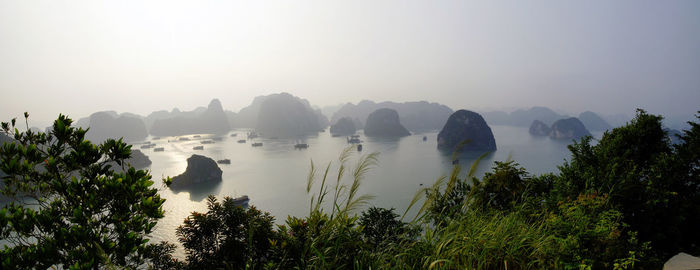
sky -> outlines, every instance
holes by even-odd
[[[155,110],[178,108],[188,110],[207,105],[212,98],[219,98],[225,109],[236,111],[248,105],[255,96],[285,91],[309,100],[312,105],[321,106],[364,100],[404,102],[423,100],[445,104],[454,109],[487,110],[547,106],[558,111],[574,113],[590,110],[606,114],[634,114],[635,107],[666,115],[688,115],[700,110],[700,1],[386,1],[380,0],[320,1],[42,1],[0,0],[0,118],[5,121],[29,111],[36,126],[45,126],[60,113],[79,119],[102,109],[146,115]]]

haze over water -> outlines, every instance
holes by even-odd
[[[191,149],[214,135],[204,135],[196,139],[191,135],[185,136],[194,140],[188,141],[177,141],[175,137],[166,137],[150,141],[160,147],[165,147],[165,152],[154,152],[149,149],[143,150],[154,163],[149,167],[156,180],[162,176],[174,176],[183,172],[187,166],[186,159],[192,154],[201,154],[216,159],[231,159],[231,165],[218,165],[223,171],[223,182],[196,187],[190,191],[176,193],[166,188],[161,188],[161,195],[167,200],[164,206],[167,215],[159,222],[153,235],[155,239],[176,242],[175,230],[192,211],[206,211],[206,198],[210,193],[220,198],[227,196],[235,197],[249,195],[250,204],[275,216],[277,224],[282,224],[288,216],[304,216],[308,214],[310,197],[306,192],[306,181],[310,168],[310,160],[313,160],[317,169],[324,170],[329,162],[333,162],[329,175],[329,181],[334,183],[338,166],[338,156],[344,148],[349,146],[345,137],[333,137],[327,132],[299,140],[287,139],[256,139],[252,141],[264,143],[262,147],[251,147],[251,139],[244,143],[237,143],[237,139],[243,139],[247,130],[234,130],[238,137],[220,136],[223,140],[214,144],[205,144],[203,152]],[[379,164],[370,172],[362,183],[360,193],[374,195],[369,205],[397,209],[397,213],[403,213],[415,193],[423,186],[430,186],[442,175],[449,174],[453,166],[451,155],[436,149],[436,132],[427,132],[396,139],[382,139],[362,137],[363,150],[352,154],[348,165],[353,168],[358,156],[379,151]],[[498,150],[486,156],[477,169],[477,177],[492,167],[494,161],[504,161],[510,158],[519,163],[531,173],[536,174],[556,172],[556,167],[569,157],[566,140],[553,140],[546,137],[535,137],[528,134],[527,128],[507,126],[491,126],[498,145]],[[478,152],[468,152],[459,156],[464,175],[476,158],[484,153]],[[293,145],[301,141],[309,144],[309,149],[295,150]],[[312,192],[318,192],[319,180]],[[351,181],[346,173],[345,184]],[[422,140],[423,136],[427,136],[427,141]],[[594,133],[599,138],[601,133]]]

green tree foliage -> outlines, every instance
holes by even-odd
[[[362,212],[359,223],[362,229],[363,240],[377,251],[383,248],[387,245],[398,241],[402,235],[409,234],[415,234],[415,232],[410,232],[408,224],[399,220],[398,219],[399,215],[393,212],[394,208],[388,209],[372,207]]]
[[[691,123],[692,129],[684,132],[683,143],[675,147],[670,144],[670,140],[662,125],[662,117],[648,114],[642,110],[638,110],[636,118],[627,125],[605,133],[597,145],[592,146],[590,137],[570,146],[573,158],[560,167],[561,175],[556,183],[553,195],[560,201],[575,198],[580,194],[587,193],[607,194],[612,205],[621,212],[624,222],[637,232],[640,241],[650,243],[653,253],[649,262],[656,266],[679,251],[694,252],[700,251],[700,233],[696,230],[700,220],[700,180],[698,173],[698,143],[700,131],[697,123]]]
[[[214,196],[209,196],[207,201],[208,207],[208,213],[192,213],[179,228],[175,231],[187,252],[188,269],[260,269],[270,260],[270,251],[271,243],[275,241],[277,235],[273,229],[274,218],[268,213],[264,213],[253,207],[246,209],[236,204],[234,200],[226,196],[222,202],[218,202]]]
[[[27,126],[27,132],[19,132],[14,118],[10,123],[2,123],[3,131],[15,139],[14,143],[4,143],[0,149],[0,169],[7,174],[3,179],[5,185],[1,193],[13,200],[0,209],[0,238],[7,242],[0,252],[2,269],[27,268],[45,269],[53,266],[75,269],[94,268],[109,266],[135,268],[148,262],[148,249],[152,246],[146,237],[163,215],[162,205],[165,200],[160,198],[147,171],[136,170],[127,164],[131,147],[120,140],[109,139],[98,146],[85,139],[86,130],[71,127],[72,120],[60,114],[49,133],[33,132]],[[119,171],[114,170],[115,165]]]

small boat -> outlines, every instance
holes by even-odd
[[[357,151],[362,151],[363,147],[363,145],[362,144],[358,144],[357,147]]]
[[[259,135],[255,132],[249,132],[247,135],[248,139],[253,139],[258,137]]]
[[[427,136],[423,136],[423,141],[427,141]]]
[[[253,143],[252,146],[254,147],[258,147],[263,146],[263,143],[261,142],[257,142],[259,143]]]
[[[157,147],[159,148],[154,148],[154,150],[152,151],[157,152],[162,152],[164,151],[164,147]]]
[[[242,206],[248,205],[249,199],[250,198],[246,195],[244,195],[242,196],[237,198],[233,198],[232,200],[235,205]]]
[[[193,138],[201,138],[201,136],[200,135],[197,135],[193,136]]]
[[[242,139],[244,140],[239,140],[236,142],[241,143],[246,143],[246,140]]]
[[[217,163],[220,164],[231,164],[231,160],[229,159],[223,159],[221,160],[217,160]]]
[[[195,146],[194,145],[193,150],[203,150],[204,148],[204,146]]]
[[[308,148],[308,144],[304,143],[297,143],[299,144],[295,144],[294,148],[297,149],[304,149]]]
[[[151,143],[152,142],[149,141],[141,143],[141,145],[150,145]]]
[[[186,137],[181,137],[177,139],[180,141],[190,141],[190,139]]]
[[[199,143],[204,144],[212,144],[215,142],[211,140],[204,140]]]
[[[351,138],[347,138],[347,142],[351,144],[360,143],[362,142],[358,139],[360,138],[353,137],[349,137]]]
[[[152,147],[156,146],[156,144],[150,143],[146,145],[143,145],[139,148],[144,149],[154,148]]]
[[[236,137],[237,135],[237,133],[233,133],[229,136],[232,137]]]

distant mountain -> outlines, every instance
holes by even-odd
[[[537,136],[547,136],[551,133],[551,129],[549,126],[538,120],[534,120],[529,129],[529,133],[532,135]]]
[[[305,109],[314,113],[315,118],[319,125],[320,129],[323,129],[329,125],[328,120],[319,109],[314,110],[306,99],[299,98],[287,93],[281,93],[255,97],[250,105],[242,109],[236,114],[230,114],[230,120],[234,128],[258,128],[258,122],[262,104],[268,99],[273,98],[277,98],[284,95],[283,99],[293,100],[294,99],[301,103]]]
[[[203,133],[218,134],[225,133],[231,130],[228,117],[224,111],[219,99],[213,99],[210,103],[207,108],[201,107],[189,112],[181,112],[176,109],[169,113],[169,117],[162,111],[152,113],[148,117],[159,118],[154,120],[150,132],[154,136],[177,136],[191,134]]]
[[[356,131],[355,122],[354,124],[353,120],[348,117],[345,117],[340,119],[334,124],[330,127],[330,132],[332,135],[345,136],[354,134]]]
[[[231,122],[234,128],[255,128],[257,124],[258,116],[262,102],[272,95],[266,96],[256,96],[250,105],[240,110],[236,115],[232,115]]]
[[[332,119],[333,114],[336,112],[346,104],[336,104],[338,105],[325,106],[321,108],[320,109],[324,116],[325,116],[329,119]]]
[[[624,125],[632,119],[630,116],[623,114],[614,114],[612,115],[602,115],[602,118],[608,123],[612,126],[615,127],[623,126]]]
[[[3,133],[0,133],[0,145],[1,145],[6,142],[9,143],[10,143],[15,140],[14,139]]]
[[[486,112],[482,113],[486,122],[492,125],[510,125],[515,126],[528,127],[536,120],[538,120],[549,126],[553,124],[556,120],[570,117],[568,116],[559,114],[546,107],[533,107],[527,110],[523,109],[519,109],[509,114],[505,112],[499,111]]]
[[[255,130],[267,137],[292,137],[309,135],[319,132],[328,125],[328,121],[322,114],[320,110],[313,110],[308,101],[304,99],[299,98],[287,93],[279,93],[281,94],[270,95],[261,102],[259,106],[258,117]]]
[[[236,116],[237,118],[237,113],[233,112],[234,111],[225,110],[225,113],[228,120],[230,126],[233,128],[236,126],[235,122]]]
[[[588,130],[593,131],[600,131],[611,130],[612,126],[605,121],[602,117],[595,113],[590,111],[586,111],[581,113],[578,118],[584,125]]]
[[[364,100],[356,105],[349,103],[346,104],[333,114],[330,122],[335,123],[341,118],[346,117],[354,120],[357,128],[362,128],[365,124],[365,119],[373,112],[381,108],[387,108],[395,110],[398,114],[402,125],[411,131],[417,132],[441,129],[449,117],[454,112],[449,107],[436,103],[430,103],[425,101],[400,103],[390,102],[386,102],[376,103],[372,101]]]
[[[119,139],[117,138],[122,138],[127,142],[139,141],[145,139],[148,135],[145,123],[139,116],[129,113],[123,113],[120,115],[113,111],[103,111],[94,113],[88,117],[79,119],[76,123],[76,127],[89,128],[89,130],[86,134],[86,138],[94,143],[98,144],[110,138]]]
[[[381,108],[369,114],[366,121],[366,125],[364,129],[364,134],[369,137],[398,137],[409,136],[410,132],[400,123],[400,119],[398,114],[395,110],[387,108]]]

